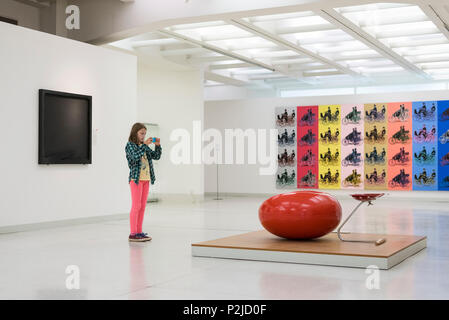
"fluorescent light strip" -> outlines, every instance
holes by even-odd
[[[288,13],[269,15],[258,16],[243,18],[248,22],[256,22],[271,21],[275,21],[287,19],[297,18],[304,17],[312,16],[315,14],[311,11],[303,11],[301,12]]]
[[[337,11],[342,14],[348,13],[363,12],[367,11],[380,10],[397,8],[401,8],[403,9],[407,7],[416,6],[414,5],[409,4],[387,3],[377,3],[375,4],[359,5],[355,6],[351,6],[336,8]]]

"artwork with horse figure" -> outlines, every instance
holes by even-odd
[[[437,111],[437,101],[418,101],[412,103],[412,109],[413,146],[413,190],[437,190],[438,188],[437,172],[438,168],[438,159],[437,151],[438,143],[437,120],[438,116]]]
[[[426,101],[354,104],[275,107],[275,124],[278,131],[278,168],[276,178],[277,188],[338,189],[396,190],[449,190],[449,99],[439,101]]]
[[[387,103],[377,103],[373,104],[365,104],[364,107],[364,153],[365,157],[364,160],[365,180],[364,185],[366,190],[383,190],[387,189],[387,156],[387,141],[388,137],[387,132],[387,113],[386,109]]]
[[[438,113],[438,167],[438,190],[445,190],[449,191],[449,99],[444,101],[438,101],[437,105]]]
[[[319,117],[318,130],[319,135],[318,140],[319,166],[319,188],[332,189],[339,189],[341,185],[341,114],[341,105],[319,105],[318,108]]]
[[[364,185],[364,168],[363,163],[364,141],[363,135],[364,133],[364,108],[363,104],[346,104],[341,106],[341,187],[343,189],[363,189]]]
[[[387,152],[388,156],[388,189],[393,190],[412,190],[412,106],[412,102],[399,102],[397,103],[388,103],[387,107],[388,123],[388,130],[389,135]]]
[[[275,124],[278,131],[277,139],[278,141],[278,156],[277,154],[278,168],[276,178],[276,186],[279,188],[284,188],[295,189],[297,186],[297,163],[298,165],[297,156],[297,121],[296,119],[297,107],[280,107],[276,109],[275,120]]]
[[[318,163],[319,159],[318,150],[318,106],[302,106],[297,109],[298,118],[297,116],[298,126],[297,128],[298,136],[297,148],[298,152],[298,163],[297,170],[298,174],[297,185],[298,188],[318,188]]]

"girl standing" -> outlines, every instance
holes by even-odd
[[[150,149],[149,144],[153,143],[153,138],[151,137],[144,141],[146,133],[146,128],[144,124],[140,123],[135,123],[132,127],[130,135],[127,143],[125,149],[128,166],[130,170],[128,181],[130,185],[132,202],[132,207],[130,213],[130,230],[129,241],[148,241],[153,239],[146,234],[142,232],[142,227],[147,198],[149,190],[150,180],[153,185],[155,178],[152,160],[159,160],[161,155],[162,150],[159,138],[155,138],[155,150]]]

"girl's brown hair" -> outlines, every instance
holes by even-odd
[[[138,140],[137,136],[137,132],[141,129],[146,129],[146,127],[144,124],[137,122],[139,123],[136,123],[132,126],[128,141],[137,144],[141,143]]]

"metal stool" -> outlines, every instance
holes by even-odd
[[[381,238],[377,240],[346,240],[342,238],[341,233],[341,229],[356,211],[363,203],[368,202],[368,206],[372,205],[372,201],[373,201],[380,197],[384,195],[384,193],[378,193],[376,194],[351,194],[351,196],[355,199],[360,201],[360,202],[353,210],[350,214],[344,221],[337,230],[337,233],[338,237],[341,241],[348,242],[374,243],[377,246],[382,244],[386,242],[386,238]]]

